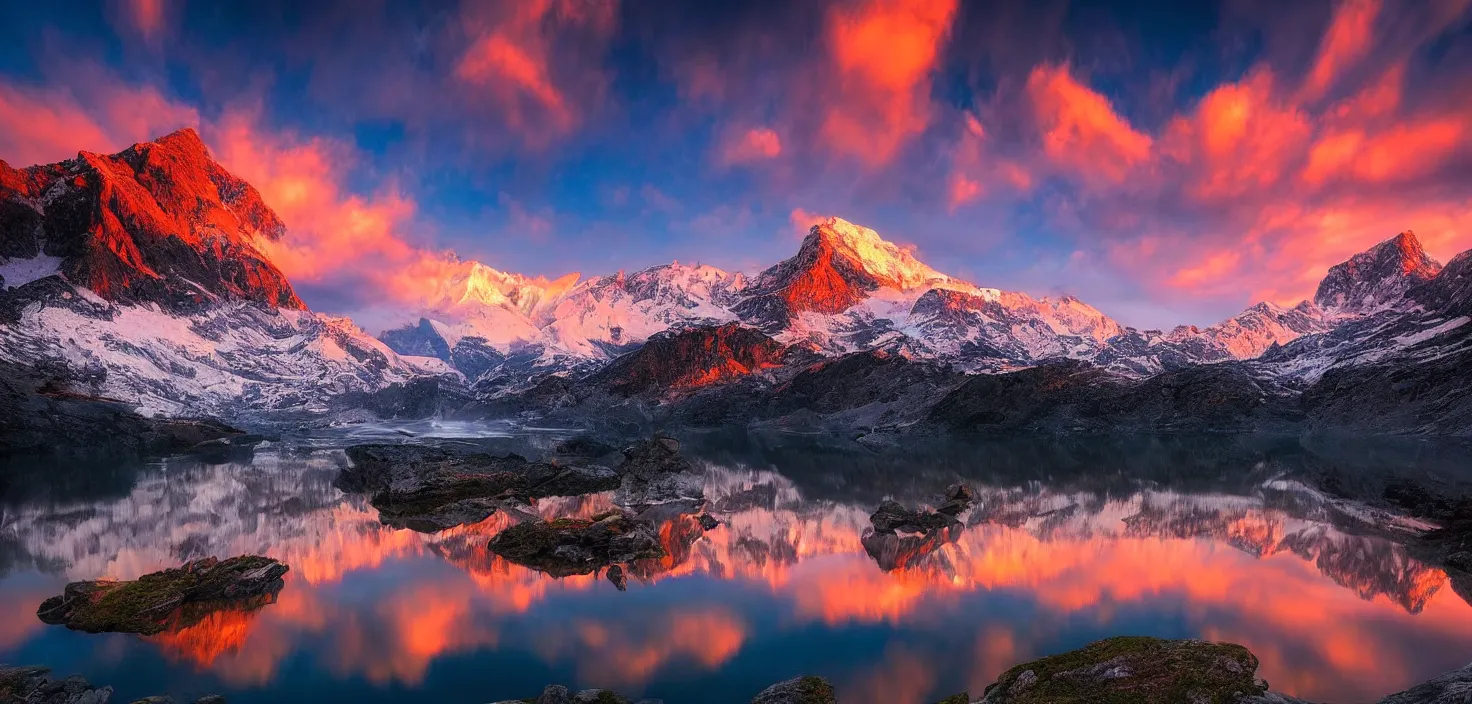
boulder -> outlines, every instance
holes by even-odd
[[[611,512],[591,519],[563,518],[550,521],[534,521],[518,524],[503,531],[490,541],[490,551],[508,560],[559,577],[591,573],[603,567],[642,559],[662,557],[666,554],[653,523],[634,519],[620,512]]]
[[[11,667],[0,665],[0,702],[22,702],[26,704],[105,704],[114,690],[110,687],[95,688],[84,678],[77,674],[61,680],[50,679],[49,674],[50,670],[42,667]]]
[[[907,509],[896,501],[886,499],[871,516],[871,523],[876,533],[893,534],[898,532],[915,533],[927,533],[960,526],[959,521],[952,515],[931,511],[915,511]]]
[[[284,585],[283,575],[290,569],[280,561],[260,556],[239,556],[222,561],[212,557],[192,561],[178,568],[152,573],[133,581],[94,580],[69,583],[61,595],[49,598],[42,603],[36,614],[43,622],[88,632],[122,632],[152,634],[198,621],[213,611],[245,605],[255,607],[270,603]]]
[[[337,485],[345,491],[369,494],[371,503],[379,510],[382,523],[428,533],[483,521],[508,502],[519,503],[546,496],[575,496],[618,488],[620,476],[610,468],[595,466],[566,466],[527,460],[517,455],[496,456],[476,451],[416,445],[373,444],[348,447],[346,451],[352,464],[338,475]]]

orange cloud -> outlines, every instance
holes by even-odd
[[[587,94],[601,88],[604,80],[600,69],[590,61],[578,62],[566,58],[585,56],[560,49],[564,42],[578,44],[601,43],[612,33],[616,7],[613,2],[585,3],[574,0],[531,0],[506,6],[511,12],[500,15],[480,13],[480,7],[470,11],[465,20],[472,30],[472,41],[455,66],[454,75],[459,80],[485,92],[494,102],[508,126],[534,142],[542,142],[574,128],[583,117],[580,106],[586,103]]]
[[[1066,65],[1049,66],[1037,66],[1030,72],[1025,89],[1041,133],[1044,154],[1053,162],[1088,180],[1121,181],[1132,167],[1150,158],[1152,138],[1135,130],[1126,120],[1117,114],[1108,99],[1076,80]]]
[[[956,0],[869,0],[853,7],[836,7],[829,14],[826,38],[832,64],[837,69],[838,96],[826,102],[820,130],[821,141],[838,153],[851,156],[873,167],[888,163],[906,140],[924,130],[929,123],[931,76],[956,10]]]
[[[1343,71],[1365,56],[1373,40],[1373,25],[1381,10],[1381,0],[1342,0],[1335,9],[1329,28],[1322,38],[1314,63],[1301,90],[1302,99],[1306,101],[1316,100],[1330,89]]]
[[[773,129],[762,127],[755,127],[730,136],[721,150],[721,162],[726,165],[745,164],[774,158],[782,154],[782,144],[779,136]]]

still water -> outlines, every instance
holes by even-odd
[[[1449,491],[1466,491],[1471,473],[1467,450],[1407,442],[1394,445],[1262,438],[1021,441],[872,449],[831,438],[739,434],[685,437],[685,452],[704,469],[707,497],[722,526],[702,536],[675,522],[661,527],[671,557],[634,566],[627,593],[594,576],[554,579],[491,555],[486,542],[512,520],[498,513],[482,523],[430,535],[384,527],[366,499],[335,490],[332,479],[346,462],[340,446],[375,436],[358,430],[356,435],[271,443],[243,457],[168,460],[149,464],[54,462],[8,467],[0,503],[0,662],[44,665],[115,687],[120,701],[163,692],[183,700],[218,692],[234,703],[327,700],[480,702],[533,695],[550,682],[681,702],[745,702],[767,684],[802,673],[827,676],[844,702],[925,703],[964,689],[976,693],[1013,664],[1123,633],[1244,643],[1263,660],[1260,672],[1276,690],[1317,701],[1367,702],[1472,661],[1472,609],[1441,570],[1418,561],[1400,538],[1415,522],[1374,508],[1386,483],[1409,477]],[[292,567],[278,601],[253,612],[224,612],[183,630],[151,637],[83,634],[38,622],[35,607],[71,579],[132,578],[199,556],[265,553]],[[909,504],[932,501],[955,480],[976,486],[979,500],[959,538],[881,566],[860,544],[871,511],[887,496]],[[473,433],[451,427],[439,434],[534,456],[561,439],[554,433]],[[543,516],[591,515],[611,507],[609,494],[540,502]]]

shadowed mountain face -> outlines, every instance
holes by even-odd
[[[695,388],[735,380],[781,364],[786,347],[758,331],[735,324],[657,335],[636,351],[620,357],[589,378],[590,383],[606,387],[614,393],[626,396],[650,392],[657,393]]]
[[[287,280],[254,245],[255,238],[279,239],[285,226],[252,186],[227,172],[211,158],[195,131],[186,129],[110,156],[83,152],[71,161],[16,170],[0,161],[0,256],[10,259],[58,258],[54,265],[72,283],[86,288],[108,300],[123,303],[156,303],[171,310],[191,310],[212,302],[243,300],[296,309],[305,308]]]

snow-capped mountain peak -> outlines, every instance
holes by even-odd
[[[838,217],[830,217],[812,228],[807,238],[823,241],[883,285],[904,290],[950,281],[950,277],[936,271],[918,260],[909,250],[884,239],[872,229],[860,226]]]
[[[1317,305],[1334,312],[1354,314],[1367,313],[1395,305],[1404,299],[1406,292],[1415,285],[1431,279],[1441,271],[1442,265],[1427,254],[1412,231],[1407,230],[1331,268],[1317,289],[1314,300]]]

